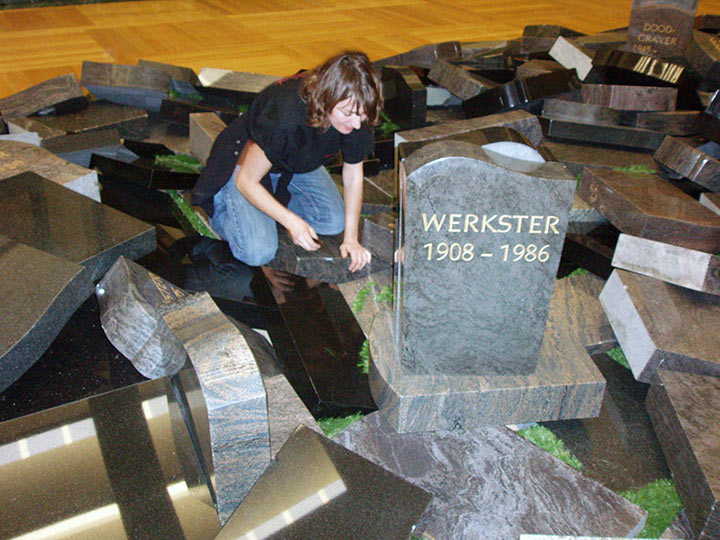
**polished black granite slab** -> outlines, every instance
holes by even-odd
[[[92,292],[92,286],[82,266],[0,235],[0,291],[0,317],[3,321],[0,330],[0,393],[16,381],[44,352],[76,309]]]
[[[87,267],[87,279],[96,280],[122,255],[134,259],[153,251],[156,245],[155,227],[69,190],[33,173],[28,172],[0,181],[0,211],[4,217],[0,225],[0,233],[8,237],[83,266]]]
[[[287,441],[271,464],[255,485],[215,540],[248,540],[259,538],[274,540],[299,540],[318,539],[347,540],[362,538],[390,540],[404,540],[409,537],[414,525],[431,499],[431,494],[301,425]]]
[[[207,485],[170,385],[166,378],[142,383],[0,424],[0,501],[4,516],[0,523],[0,537],[13,538],[32,533],[41,538],[55,538],[210,539],[216,534],[220,526]]]

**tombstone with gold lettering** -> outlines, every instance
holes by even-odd
[[[404,159],[401,169],[407,189],[399,223],[400,245],[404,245],[404,260],[396,280],[396,316],[395,349],[405,373],[448,375],[530,375],[536,370],[576,181],[561,164],[546,161],[534,148],[512,140],[490,142],[486,139],[480,144],[456,140],[433,142],[415,150]]]
[[[633,0],[631,11],[630,25],[628,29],[628,48],[634,52],[645,55],[667,58],[681,55],[687,46],[692,34],[695,15],[698,5],[698,0]]]

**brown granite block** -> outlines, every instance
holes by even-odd
[[[661,169],[649,153],[600,147],[587,144],[573,143],[564,143],[549,141],[545,141],[539,146],[542,150],[550,153],[556,161],[560,161],[568,167],[572,174],[577,175],[581,174],[584,167],[594,167],[608,169],[635,167],[641,167],[642,169],[659,173]]]
[[[491,81],[460,67],[443,60],[437,60],[431,68],[428,74],[428,78],[445,88],[453,94],[463,100],[467,99],[498,85]]]
[[[378,66],[391,65],[399,65],[423,67],[429,69],[436,60],[441,59],[447,60],[458,59],[462,57],[462,48],[460,42],[454,41],[449,41],[421,46],[406,52],[374,61],[373,64]]]
[[[674,479],[677,490],[697,540],[708,540],[720,538],[720,442],[720,423],[716,412],[720,409],[720,378],[660,369],[657,374],[659,384],[651,387],[646,400],[646,406]]]
[[[671,57],[681,55],[685,48],[691,35],[698,3],[698,0],[633,0],[628,33],[628,46],[632,51],[657,57]]]
[[[667,111],[674,111],[676,107],[677,96],[678,92],[677,88],[646,86],[634,86],[599,84],[591,84],[583,83],[582,88],[582,99],[584,103],[609,107],[620,110]]]
[[[216,138],[227,125],[213,112],[205,112],[203,113],[194,113],[189,115],[189,133],[191,149],[191,154],[198,159],[201,163],[205,164],[210,153],[213,144]]]
[[[697,183],[714,192],[720,191],[720,162],[699,149],[678,138],[667,136],[653,155],[658,162],[669,170]]]
[[[697,123],[700,113],[697,111],[680,111],[658,112],[651,111],[636,113],[630,124],[637,127],[657,131],[661,131],[670,135],[682,136],[693,135],[698,132]]]
[[[73,74],[66,74],[49,80],[7,97],[0,99],[0,110],[6,118],[30,115],[39,111],[70,100],[85,100],[84,94],[77,77]]]

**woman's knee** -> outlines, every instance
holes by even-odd
[[[249,245],[239,245],[234,242],[228,241],[231,251],[234,257],[244,263],[251,266],[261,266],[266,264],[273,260],[277,251],[277,241],[273,242],[264,242],[260,243],[250,242]]]

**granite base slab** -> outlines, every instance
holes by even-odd
[[[371,354],[370,385],[375,400],[388,422],[399,432],[415,432],[459,427],[470,428],[491,424],[504,424],[595,416],[599,413],[605,382],[586,351],[585,345],[602,344],[609,336],[596,299],[568,280],[559,280],[556,284],[537,368],[534,374],[526,376],[412,376],[404,374],[395,360],[393,344],[393,316],[384,297],[366,295],[363,309],[356,312],[356,316],[368,334]],[[355,282],[352,290],[347,283],[342,289],[347,301],[351,303],[362,284]],[[372,279],[378,291],[390,282],[389,275],[373,274]]]
[[[720,378],[660,369],[657,374],[658,384],[651,388],[646,403],[647,409],[673,475],[678,493],[697,540],[708,540],[720,537],[720,468],[717,460],[720,450],[720,427],[716,413],[720,405]]]
[[[3,300],[1,309],[3,324],[0,333],[0,393],[12,384],[32,366],[52,342],[70,317],[92,292],[92,284],[81,266],[0,235],[0,274],[4,277],[0,282],[0,296]]]
[[[68,134],[84,133],[103,129],[116,128],[121,138],[127,138],[144,139],[148,133],[148,113],[144,109],[116,104],[106,101],[91,101],[86,109],[74,113],[52,116],[32,117],[35,121],[49,128],[62,131]]]
[[[14,141],[0,140],[0,180],[29,171],[52,181],[69,189],[86,196],[95,201],[100,202],[99,184],[96,172],[66,161],[45,149],[32,144]]]
[[[417,433],[396,433],[379,413],[374,413],[353,424],[335,437],[337,442],[433,494],[434,498],[418,523],[415,535],[422,539],[453,540],[473,539],[504,540],[517,537],[522,533],[607,534],[624,537],[636,534],[645,522],[645,511],[576,471],[506,428],[496,427]]]
[[[559,142],[544,140],[538,149],[542,151],[549,152],[555,161],[562,162],[574,176],[580,175],[585,167],[617,169],[638,167],[647,171],[660,172],[661,168],[649,153],[624,149],[616,149],[586,144],[567,142]]]
[[[0,109],[5,117],[9,118],[30,115],[46,109],[56,107],[60,108],[81,109],[88,104],[77,77],[73,74],[66,74],[48,80],[7,97],[0,99]]]
[[[638,128],[568,121],[555,118],[540,117],[540,121],[547,138],[616,146],[624,148],[649,151],[654,151],[660,146],[665,136],[665,133]]]
[[[689,249],[629,235],[621,234],[618,240],[614,254],[612,263],[614,267],[637,273],[687,288],[716,295],[720,294],[720,257],[710,253]]]
[[[5,217],[0,226],[0,233],[19,241],[86,267],[88,279],[94,281],[100,278],[121,254],[133,260],[151,252],[156,248],[155,227],[66,189],[47,179],[28,172],[0,181],[0,209]]]
[[[653,376],[659,367],[720,377],[720,360],[716,352],[720,349],[720,337],[716,330],[720,322],[720,297],[679,287],[653,278],[616,269],[608,280],[599,298],[636,379],[645,382],[653,382]]]

